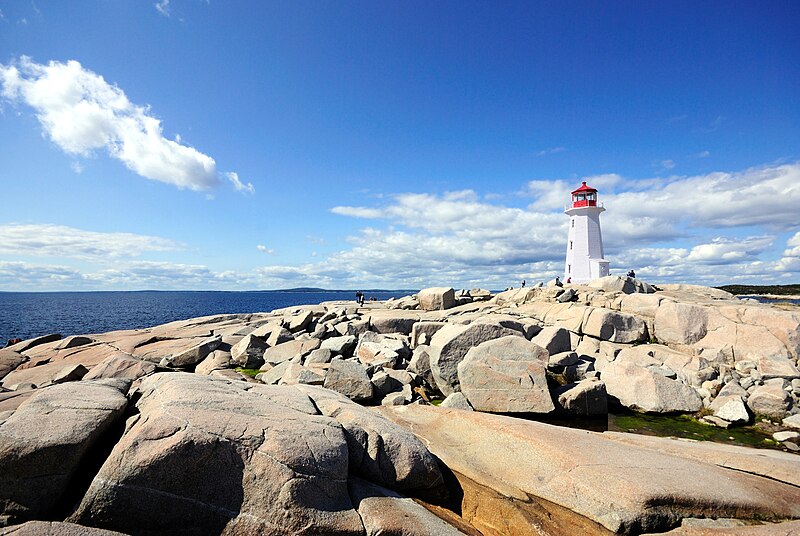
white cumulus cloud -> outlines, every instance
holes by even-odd
[[[85,157],[100,149],[105,149],[111,157],[119,160],[129,169],[140,176],[191,190],[206,190],[219,184],[220,179],[214,159],[192,147],[164,137],[161,121],[153,116],[149,108],[132,103],[120,88],[107,82],[103,77],[85,68],[77,61],[36,63],[24,55],[18,61],[0,65],[0,83],[3,97],[8,101],[25,103],[33,109],[46,135],[67,154]],[[227,176],[237,190],[252,192],[252,184],[243,185],[235,174]]]
[[[157,252],[181,250],[181,245],[171,240],[159,237],[126,233],[109,233],[89,231],[61,225],[45,224],[12,224],[0,225],[0,255],[72,258],[94,260],[114,259],[135,257],[144,252]]]
[[[233,172],[228,172],[224,174],[231,183],[236,191],[243,192],[251,194],[255,194],[255,189],[251,182],[246,184],[241,182],[237,173]]]
[[[693,247],[685,260],[706,263],[721,264],[739,262],[749,259],[754,261],[759,254],[771,246],[773,241],[772,237],[765,236],[763,237],[749,237],[742,240],[720,237],[715,238],[709,243],[700,244]]]
[[[158,12],[166,17],[170,17],[171,13],[170,4],[170,0],[161,0],[154,4],[154,6]]]

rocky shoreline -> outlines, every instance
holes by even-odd
[[[25,341],[0,351],[0,522],[4,534],[324,534],[654,534],[767,534],[800,532],[800,458],[797,454],[611,432],[600,433],[560,427],[513,417],[532,414],[579,417],[607,415],[609,404],[647,413],[697,413],[710,426],[731,427],[763,419],[776,423],[775,439],[788,451],[800,451],[800,313],[739,299],[724,291],[689,285],[652,286],[631,278],[608,277],[583,285],[544,285],[493,294],[483,290],[425,289],[413,296],[382,302],[332,302],[243,315],[212,315],[143,329],[67,337],[53,335]]]

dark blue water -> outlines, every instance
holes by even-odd
[[[114,330],[143,328],[178,320],[215,314],[267,312],[275,309],[297,305],[317,304],[324,301],[339,300],[355,300],[355,291],[270,291],[264,292],[170,291],[166,292],[148,291],[131,292],[50,292],[42,293],[0,292],[0,348],[7,339],[16,338],[25,339],[51,333],[60,333],[65,336],[79,334],[100,333]],[[364,291],[367,298],[373,296],[380,300],[409,295],[412,291]]]

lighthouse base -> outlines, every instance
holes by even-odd
[[[602,259],[590,259],[590,267],[591,279],[595,279],[609,275],[609,270],[610,262],[606,260]]]
[[[570,276],[568,272],[565,275],[565,281],[569,281],[573,283],[583,284],[595,279],[608,276],[609,272],[610,261],[603,259],[589,259],[589,268],[588,273],[586,273],[585,264],[582,273],[574,273],[582,271],[580,270],[573,269],[574,275]]]

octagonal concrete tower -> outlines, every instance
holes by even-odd
[[[599,216],[605,209],[597,199],[597,190],[588,186],[584,180],[580,187],[571,193],[572,203],[566,207],[565,212],[570,218],[564,277],[564,282],[583,283],[609,274],[609,261],[604,259],[602,236]]]

